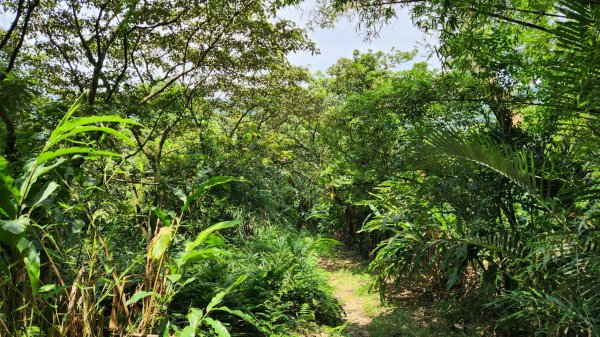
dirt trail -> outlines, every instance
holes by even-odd
[[[366,307],[377,305],[376,303],[372,303],[374,298],[366,294],[366,289],[367,281],[364,272],[367,266],[361,263],[357,257],[349,256],[339,256],[321,261],[321,266],[329,272],[329,282],[334,290],[334,295],[341,303],[346,315],[347,329],[350,336],[357,337],[370,337],[368,326],[373,320],[371,315],[367,312]]]
[[[367,263],[358,257],[345,252],[339,252],[334,256],[323,258],[320,262],[320,266],[327,272],[329,283],[333,289],[334,295],[340,302],[345,312],[346,328],[341,336],[354,337],[396,337],[475,336],[481,336],[481,333],[473,333],[479,329],[474,329],[468,333],[464,330],[450,325],[442,319],[438,310],[430,300],[425,299],[417,293],[406,290],[396,292],[388,305],[381,304],[378,294],[369,291],[368,286],[373,280],[371,275],[367,270]],[[321,334],[317,336],[326,336]]]

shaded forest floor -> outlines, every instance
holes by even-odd
[[[346,327],[340,336],[355,337],[395,337],[408,336],[412,337],[455,336],[474,336],[479,334],[468,334],[463,330],[450,325],[440,316],[438,308],[431,301],[427,301],[423,296],[407,291],[398,292],[388,303],[382,304],[376,291],[369,290],[369,285],[372,280],[372,276],[367,270],[367,263],[357,256],[346,253],[339,252],[321,260],[320,265],[326,272],[335,296],[341,303],[345,312]],[[323,336],[328,334],[320,334],[317,336]]]

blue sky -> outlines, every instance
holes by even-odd
[[[428,61],[431,67],[440,68],[439,61],[434,57],[426,61],[429,53],[426,45],[434,40],[430,37],[426,39],[425,34],[413,27],[407,10],[401,10],[398,15],[397,19],[384,27],[380,32],[379,37],[369,41],[364,40],[364,32],[357,32],[355,23],[343,18],[337,23],[333,29],[322,29],[317,27],[312,31],[308,31],[308,35],[316,44],[321,53],[313,56],[309,53],[297,53],[288,56],[293,64],[309,67],[312,72],[324,71],[341,57],[350,57],[355,49],[365,52],[370,49],[374,51],[389,51],[393,48],[404,51],[419,50],[418,54],[413,61],[398,67],[402,69],[410,68],[414,62]],[[294,21],[299,26],[305,28],[307,27],[311,9],[315,6],[314,0],[310,0],[302,3],[299,8],[290,8],[280,12],[278,16]]]

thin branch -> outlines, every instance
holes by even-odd
[[[97,56],[99,60],[101,57],[101,47],[100,32],[99,28],[101,19],[104,12],[109,3],[109,1],[106,2],[100,6],[99,11],[98,17],[97,17],[95,25],[95,38],[96,40]]]
[[[106,98],[105,97],[105,102],[108,103],[112,97],[113,93],[115,92],[118,87],[120,83],[124,78],[127,70],[128,68],[128,43],[127,34],[125,34],[123,38],[124,60],[124,64],[122,69],[118,76],[115,80],[115,82],[113,86],[110,90]]]
[[[140,104],[144,104],[154,97],[161,93],[169,87],[180,78],[193,71],[200,67],[200,66],[207,56],[210,51],[216,47],[218,43],[234,22],[237,17],[244,11],[249,4],[248,5],[234,13],[227,24],[219,33],[207,48],[203,51],[201,55],[195,64],[190,69],[182,71],[182,72],[168,80],[164,85],[154,92],[149,94],[140,101]]]
[[[20,0],[18,4],[16,15],[14,20],[0,43],[0,50],[4,49],[5,46],[11,37],[14,30],[15,29],[22,14],[24,2],[24,0]]]
[[[244,118],[258,106],[252,106],[243,113],[238,120],[232,129],[229,134],[229,138],[232,138],[234,134]]]
[[[5,78],[6,74],[10,73],[15,64],[16,58],[21,48],[24,41],[32,14],[35,9],[39,4],[39,0],[34,0],[28,7],[26,15],[24,20],[23,27],[21,30],[21,34],[19,39],[11,55],[8,65],[3,74],[0,74],[0,79]]]
[[[75,6],[75,4],[72,0],[71,5],[72,11],[75,29],[78,36],[80,40],[81,44],[84,49],[86,57],[87,57],[89,62],[94,66],[96,66],[96,61],[94,58],[91,48],[90,48],[87,40],[85,39],[81,30],[81,25],[80,25]]]
[[[480,11],[475,9],[474,12],[487,15],[501,20],[513,23],[524,26],[541,31],[552,34],[554,34],[554,32],[547,28],[542,26],[537,25],[517,19],[514,19],[503,15],[485,11]]]
[[[58,50],[64,61],[67,65],[72,76],[74,81],[78,88],[81,94],[85,89],[78,76],[76,70],[71,61],[71,59],[68,55],[66,50],[61,45],[57,43],[48,30],[46,30],[46,34],[50,43],[54,46],[55,49]]]

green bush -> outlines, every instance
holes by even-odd
[[[177,294],[170,309],[174,312],[185,312],[186,307],[204,307],[223,284],[229,284],[242,275],[248,275],[247,279],[230,295],[224,300],[224,305],[234,310],[240,310],[254,316],[258,323],[258,328],[243,322],[230,322],[226,316],[218,319],[230,324],[229,330],[233,333],[283,333],[307,327],[314,323],[322,325],[336,326],[341,324],[342,307],[333,296],[323,273],[318,269],[316,253],[332,244],[332,240],[314,238],[307,233],[298,232],[271,227],[259,231],[253,236],[239,239],[237,243],[240,247],[232,256],[220,261],[213,261],[196,266],[189,272],[195,279]]]

